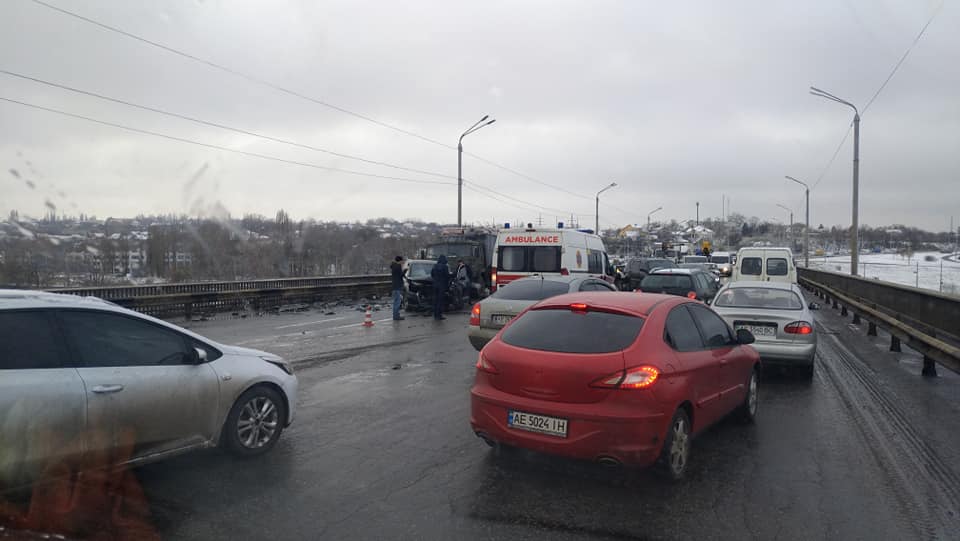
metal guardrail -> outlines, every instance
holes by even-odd
[[[95,296],[133,310],[160,318],[187,317],[224,312],[254,311],[258,312],[275,310],[287,305],[356,298],[388,294],[390,287],[390,275],[361,275],[351,276],[274,279],[225,282],[211,282],[133,286],[51,289],[50,292],[88,296]]]
[[[813,290],[845,315],[849,311],[853,311],[853,323],[859,323],[861,317],[868,320],[868,334],[875,335],[878,326],[891,334],[891,351],[900,351],[900,340],[924,355],[923,375],[936,375],[935,361],[954,371],[960,372],[960,298],[928,290],[887,282],[802,267],[799,271],[800,283]]]

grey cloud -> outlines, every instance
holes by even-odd
[[[782,180],[784,173],[815,181],[852,117],[844,107],[807,95],[812,83],[863,105],[871,96],[934,9],[935,2],[697,2],[487,2],[471,4],[356,1],[324,2],[62,2],[57,5],[449,144],[478,117],[490,112],[499,122],[465,139],[466,150],[588,197],[612,179],[621,185],[604,198],[629,214],[607,207],[601,220],[609,224],[644,221],[646,212],[662,204],[661,218],[690,218],[699,199],[702,215],[719,215],[721,195],[731,196],[735,212],[783,219],[778,202],[801,210],[802,190]],[[282,206],[299,218],[358,219],[387,214],[450,222],[456,218],[456,188],[387,182],[269,162],[125,132],[1,103],[0,159],[5,168],[26,171],[28,159],[49,179],[65,187],[79,210],[100,215],[131,215],[141,212],[190,212],[197,197],[239,215],[251,211],[269,215]],[[410,167],[456,175],[456,151],[426,143],[75,21],[22,0],[0,6],[0,67],[223,124]],[[943,230],[958,202],[948,198],[960,164],[960,71],[947,67],[960,65],[960,10],[947,4],[895,78],[863,118],[861,222],[874,224],[902,222]],[[390,175],[388,169],[280,145],[0,77],[0,95],[208,143],[328,166]],[[487,188],[548,207],[590,215],[593,201],[546,188],[465,156],[463,176]],[[851,150],[849,141],[811,197],[815,223],[848,224]],[[7,176],[0,178],[0,214],[11,209],[41,215],[48,193]],[[506,216],[536,219],[528,213],[465,190],[465,216],[471,221]],[[184,185],[204,163],[212,164],[188,195]]]

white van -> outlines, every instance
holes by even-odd
[[[506,228],[499,231],[493,256],[491,281],[494,289],[522,277],[533,275],[555,275],[584,274],[600,278],[612,283],[614,278],[608,275],[609,260],[601,238],[591,232],[571,229],[532,227],[521,229],[512,229]]]
[[[736,262],[733,268],[731,280],[778,281],[778,282],[797,283],[797,270],[793,258],[792,252],[789,248],[763,247],[756,248],[741,248],[737,253]]]

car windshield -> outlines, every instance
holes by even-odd
[[[729,264],[731,261],[729,256],[711,256],[710,258],[710,262],[720,264]]]
[[[693,284],[690,275],[682,274],[650,274],[643,279],[640,286],[644,290],[658,290],[662,289],[667,290],[682,290],[683,294],[693,289]]]
[[[718,294],[714,302],[714,307],[770,309],[789,310],[803,310],[803,300],[793,291],[775,288],[748,287],[729,288]]]
[[[569,292],[569,282],[567,282],[539,279],[525,279],[512,282],[499,288],[492,296],[502,300],[540,300]]]
[[[643,325],[643,319],[639,317],[596,311],[578,312],[565,308],[560,309],[541,309],[528,311],[505,330],[503,334],[503,341],[511,345],[528,349],[564,353],[592,354],[609,353],[625,349],[635,341]],[[596,340],[597,336],[603,336],[604,340]]]
[[[683,261],[686,263],[704,263],[708,262],[708,258],[705,256],[685,256]]]
[[[408,268],[407,277],[412,280],[421,280],[430,278],[432,269],[436,263],[428,262],[410,262]]]

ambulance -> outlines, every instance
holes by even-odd
[[[603,279],[613,284],[614,278],[608,274],[610,264],[602,239],[591,231],[565,228],[561,222],[557,228],[533,227],[531,223],[525,228],[511,229],[508,223],[499,231],[493,256],[491,281],[494,289],[526,276],[536,275],[551,276],[582,274]]]

